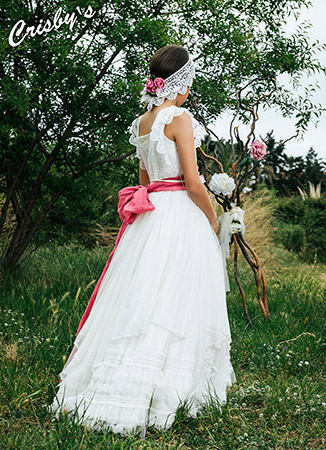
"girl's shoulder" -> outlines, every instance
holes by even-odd
[[[196,134],[201,133],[202,135],[203,128],[200,124],[194,117],[191,111],[184,107],[179,107],[175,105],[172,105],[168,107],[160,110],[156,117],[155,121],[155,125],[161,125],[165,125],[171,123],[174,117],[178,117],[185,113],[191,118],[194,131],[196,130]]]
[[[157,115],[157,120],[155,120],[155,126],[157,133],[154,132],[154,136],[162,135],[164,133],[163,130],[165,125],[172,122],[173,118],[177,116],[181,116],[184,112],[191,117],[192,123],[195,145],[196,148],[201,146],[201,143],[204,138],[205,133],[205,129],[198,121],[188,109],[184,107],[179,107],[175,105],[171,106],[161,110]],[[158,117],[160,113],[162,113],[160,117]]]
[[[192,114],[187,108],[183,107],[179,107],[175,105],[171,105],[171,106],[165,108],[161,110],[160,110],[158,114],[161,114],[162,116],[173,117],[182,115],[184,113],[188,114],[188,115],[194,119],[193,115]]]
[[[181,115],[185,113],[191,118],[192,122],[193,129],[195,142],[195,146],[198,147],[201,145],[201,142],[204,138],[205,133],[205,129],[200,123],[193,115],[191,111],[184,107],[177,107],[176,106],[177,110],[175,110],[175,115]]]

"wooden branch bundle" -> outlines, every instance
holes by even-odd
[[[244,311],[249,324],[252,328],[252,323],[249,315],[246,303],[246,298],[238,276],[238,258],[239,246],[242,252],[242,253],[249,264],[253,271],[257,289],[257,296],[259,305],[264,316],[270,321],[270,315],[268,307],[267,296],[267,282],[266,277],[262,269],[257,255],[250,245],[245,241],[241,232],[232,234],[231,244],[233,241],[235,246],[234,259],[234,272],[235,278],[239,288],[241,294]],[[254,260],[252,260],[247,251],[246,248],[253,254]],[[261,283],[263,283],[263,298],[261,295]]]
[[[270,80],[274,86],[269,92],[258,97],[251,107],[246,106],[241,97],[242,92],[249,86],[256,82],[260,82],[260,75],[254,79],[250,81],[242,88],[238,89],[236,96],[237,102],[237,110],[232,120],[230,130],[232,150],[232,164],[230,168],[235,184],[232,194],[230,196],[215,192],[207,185],[207,189],[213,194],[217,202],[223,207],[224,213],[231,212],[234,207],[240,207],[240,192],[246,180],[257,167],[256,163],[251,170],[242,170],[242,166],[249,154],[249,147],[250,139],[255,137],[255,125],[259,118],[258,113],[258,108],[261,102],[275,91],[277,87],[274,78]],[[267,299],[267,280],[256,253],[250,245],[244,240],[241,230],[242,226],[238,220],[235,218],[231,220],[232,225],[239,223],[239,227],[235,226],[231,227],[232,231],[230,245],[234,242],[235,249],[234,256],[234,275],[241,294],[244,312],[251,328],[252,324],[248,311],[245,294],[240,282],[238,274],[238,258],[239,248],[253,271],[257,289],[257,297],[260,308],[265,318],[270,320],[270,316]],[[204,170],[204,176],[207,180],[207,174],[213,175],[207,164],[207,160],[212,160],[218,167],[219,173],[225,173],[223,165],[218,158],[217,149],[218,137],[207,125],[198,108],[199,99],[195,94],[189,93],[190,101],[196,112],[196,117],[203,125],[208,135],[208,140],[205,147],[206,153],[200,146],[199,148]],[[238,125],[233,128],[234,134],[236,138],[240,154],[236,159],[233,141],[232,129],[232,125],[236,116],[240,110],[247,112],[251,117],[250,131],[248,135],[245,143],[240,139]],[[214,151],[214,156],[208,154],[212,134],[217,140]],[[284,143],[298,135],[298,132],[282,143]],[[261,286],[263,284],[263,293]]]

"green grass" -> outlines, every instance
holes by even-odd
[[[145,438],[124,438],[107,430],[97,431],[74,424],[64,415],[58,420],[52,421],[46,410],[54,395],[59,373],[71,350],[79,322],[91,293],[109,255],[111,248],[99,248],[89,251],[77,245],[58,247],[50,245],[35,252],[17,272],[1,281],[0,348],[1,379],[0,406],[0,448],[37,450],[64,449],[125,449],[129,448],[192,449],[321,449],[326,448],[326,396],[325,349],[326,286],[319,277],[314,277],[308,266],[293,265],[288,271],[292,255],[288,252],[284,269],[267,280],[271,321],[264,320],[256,299],[254,280],[248,267],[240,267],[240,277],[247,297],[249,310],[254,326],[251,330],[244,316],[239,292],[232,274],[232,262],[228,261],[231,290],[227,297],[232,339],[231,359],[238,381],[229,391],[227,404],[220,411],[215,401],[207,401],[197,419],[187,417],[187,407],[181,407],[171,428],[163,433],[150,427]]]

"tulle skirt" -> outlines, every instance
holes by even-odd
[[[153,425],[160,430],[169,428],[175,419],[175,414],[180,402],[188,401],[190,415],[194,418],[210,392],[222,406],[226,400],[227,389],[236,379],[230,359],[231,338],[228,318],[222,256],[219,240],[203,211],[196,205],[185,190],[149,192],[149,198],[156,208],[138,215],[132,224],[128,225],[117,246],[109,267],[103,279],[90,315],[75,340],[74,347],[60,375],[62,381],[57,385],[59,389],[49,409],[58,418],[64,410],[82,423],[99,430],[104,425],[115,433],[146,436],[146,427]]]

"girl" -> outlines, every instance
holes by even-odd
[[[227,389],[236,379],[230,360],[230,345],[231,341],[226,302],[226,288],[220,243],[216,233],[218,229],[217,217],[197,169],[196,147],[200,146],[200,125],[188,110],[181,106],[187,98],[195,75],[194,63],[186,49],[176,45],[169,45],[157,50],[150,62],[150,74],[140,100],[146,106],[146,112],[132,121],[129,142],[136,146],[136,154],[139,159],[139,186],[124,187],[119,193],[118,211],[123,222],[113,250],[95,288],[79,326],[73,349],[62,371],[58,392],[50,407],[57,418],[63,410],[70,414],[75,411],[84,424],[100,430],[102,425],[116,433],[145,436],[147,427],[153,425],[162,430],[171,427],[179,404],[188,401],[189,413],[193,418],[211,393],[221,405],[225,403]]]

